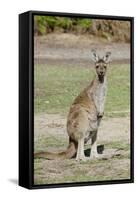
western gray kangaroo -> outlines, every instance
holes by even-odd
[[[84,143],[86,143],[90,138],[91,140],[91,146],[90,159],[92,159],[98,157],[96,141],[97,139],[97,134],[100,123],[101,120],[104,114],[104,106],[107,88],[107,82],[106,77],[107,67],[110,60],[110,57],[111,53],[107,52],[101,59],[98,55],[94,49],[92,52],[92,58],[95,64],[96,76],[92,82],[77,96],[70,108],[70,109],[67,120],[67,131],[69,138],[69,144],[67,150],[63,152],[58,153],[44,152],[39,152],[34,154],[34,158],[59,159],[57,158],[62,159],[76,157],[76,160],[85,160],[86,158],[84,154]]]

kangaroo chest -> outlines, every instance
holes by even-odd
[[[107,90],[106,81],[105,79],[103,83],[99,83],[97,84],[93,94],[93,97],[97,110],[98,113],[101,114],[104,112],[104,107],[106,94]]]

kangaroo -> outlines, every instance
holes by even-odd
[[[102,118],[104,114],[104,108],[105,100],[107,89],[107,79],[106,77],[107,67],[109,63],[111,53],[107,52],[104,57],[100,58],[97,54],[95,50],[92,50],[92,60],[94,61],[95,65],[96,76],[92,82],[76,97],[70,108],[70,110],[67,119],[67,131],[69,138],[69,144],[67,149],[63,152],[58,153],[44,152],[39,152],[34,154],[34,158],[58,159],[69,159],[75,157],[77,161],[83,160],[83,161],[87,159],[85,156],[84,151],[84,144],[89,140],[91,140],[91,147],[90,156],[88,159],[93,159],[98,157],[97,148],[97,134],[100,123]]]

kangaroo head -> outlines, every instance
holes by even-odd
[[[96,73],[98,77],[98,78],[101,83],[104,82],[104,77],[106,74],[108,64],[110,60],[110,58],[111,52],[106,52],[106,54],[102,57],[100,58],[97,54],[95,50],[92,50],[92,58],[95,64]]]

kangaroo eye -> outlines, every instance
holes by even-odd
[[[106,66],[103,67],[106,69]]]
[[[96,68],[100,67],[98,66],[100,65],[96,65]]]

